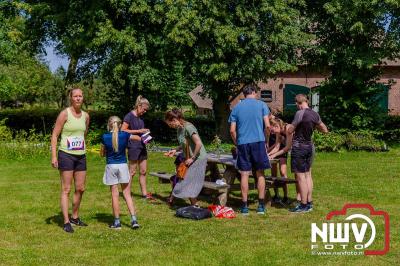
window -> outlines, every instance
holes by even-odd
[[[271,102],[273,101],[272,92],[271,90],[261,90],[261,99],[266,102]]]
[[[298,94],[302,94],[309,95],[311,90],[307,87],[299,85],[291,84],[285,84],[284,91],[284,112],[290,113],[294,113],[293,114],[297,111],[297,107],[295,101],[295,96]]]

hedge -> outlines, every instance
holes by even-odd
[[[35,133],[46,134],[51,134],[56,119],[60,111],[52,109],[41,109],[8,109],[0,111],[0,121],[6,119],[4,124],[15,132],[22,131],[30,132],[33,128]],[[146,113],[143,118],[146,127],[150,129],[154,138],[158,142],[170,142],[176,140],[176,130],[169,128],[163,120],[164,115],[161,111],[156,113]],[[125,114],[121,114],[110,111],[97,111],[89,110],[88,112],[90,116],[90,132],[91,138],[95,139],[105,131],[108,118],[112,115],[118,115],[122,120]],[[193,123],[199,131],[199,133],[203,140],[209,142],[214,138],[215,132],[215,124],[214,120],[202,117],[188,117],[187,120]]]
[[[359,131],[339,130],[331,132],[328,135],[315,133],[314,139],[317,149],[325,151],[337,151],[342,149],[353,150],[372,150],[370,151],[385,150],[385,142],[394,143],[398,143],[400,139],[400,116],[389,116],[385,123],[385,130],[367,130]],[[0,121],[6,118],[5,125],[12,130],[14,133],[20,131],[50,134],[59,111],[58,109],[12,109],[0,110]],[[161,112],[154,112],[144,114],[144,120],[145,124],[151,131],[156,142],[161,143],[170,143],[176,141],[176,130],[169,128],[163,121],[164,114]],[[99,143],[100,137],[106,129],[106,125],[108,118],[112,115],[117,115],[123,119],[124,114],[120,114],[110,111],[97,111],[90,110],[89,112],[91,119],[89,134],[89,139],[93,143]],[[187,119],[196,126],[203,141],[207,143],[213,141],[216,130],[215,123],[213,119],[202,117],[188,117]]]

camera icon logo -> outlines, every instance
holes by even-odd
[[[374,209],[372,205],[368,204],[346,204],[341,210],[329,212],[326,218],[327,222],[321,224],[311,223],[311,246],[312,254],[325,255],[384,255],[389,251],[390,245],[390,222],[388,213],[384,211]],[[380,249],[367,249],[374,244],[376,239],[383,239],[383,247]],[[383,236],[381,231],[377,232],[376,220],[381,219],[383,223]],[[340,220],[339,222],[333,222],[334,217]],[[352,214],[347,214],[351,210]]]

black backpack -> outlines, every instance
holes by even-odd
[[[176,216],[179,217],[197,220],[199,220],[207,218],[211,218],[212,216],[211,212],[207,209],[205,209],[195,206],[186,206],[188,207],[183,207],[178,209],[176,212]]]

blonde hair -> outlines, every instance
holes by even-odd
[[[74,87],[70,89],[69,88],[68,95],[71,100],[74,91],[76,90],[80,90],[82,93],[83,95],[83,90],[79,87]]]
[[[114,152],[118,152],[118,136],[119,130],[122,124],[122,123],[121,119],[117,116],[111,116],[108,120],[108,131],[111,131],[112,133],[112,145]]]
[[[306,95],[302,94],[297,94],[295,98],[296,102],[296,103],[300,104],[304,102],[307,102],[308,104],[308,99]]]
[[[282,129],[284,129],[286,125],[286,123],[282,120],[278,118],[274,118],[270,120],[271,127],[272,126],[278,126]]]
[[[140,106],[145,104],[146,105],[150,108],[150,104],[148,100],[142,96],[140,95],[139,95],[136,100],[135,104],[134,109],[136,109]]]

